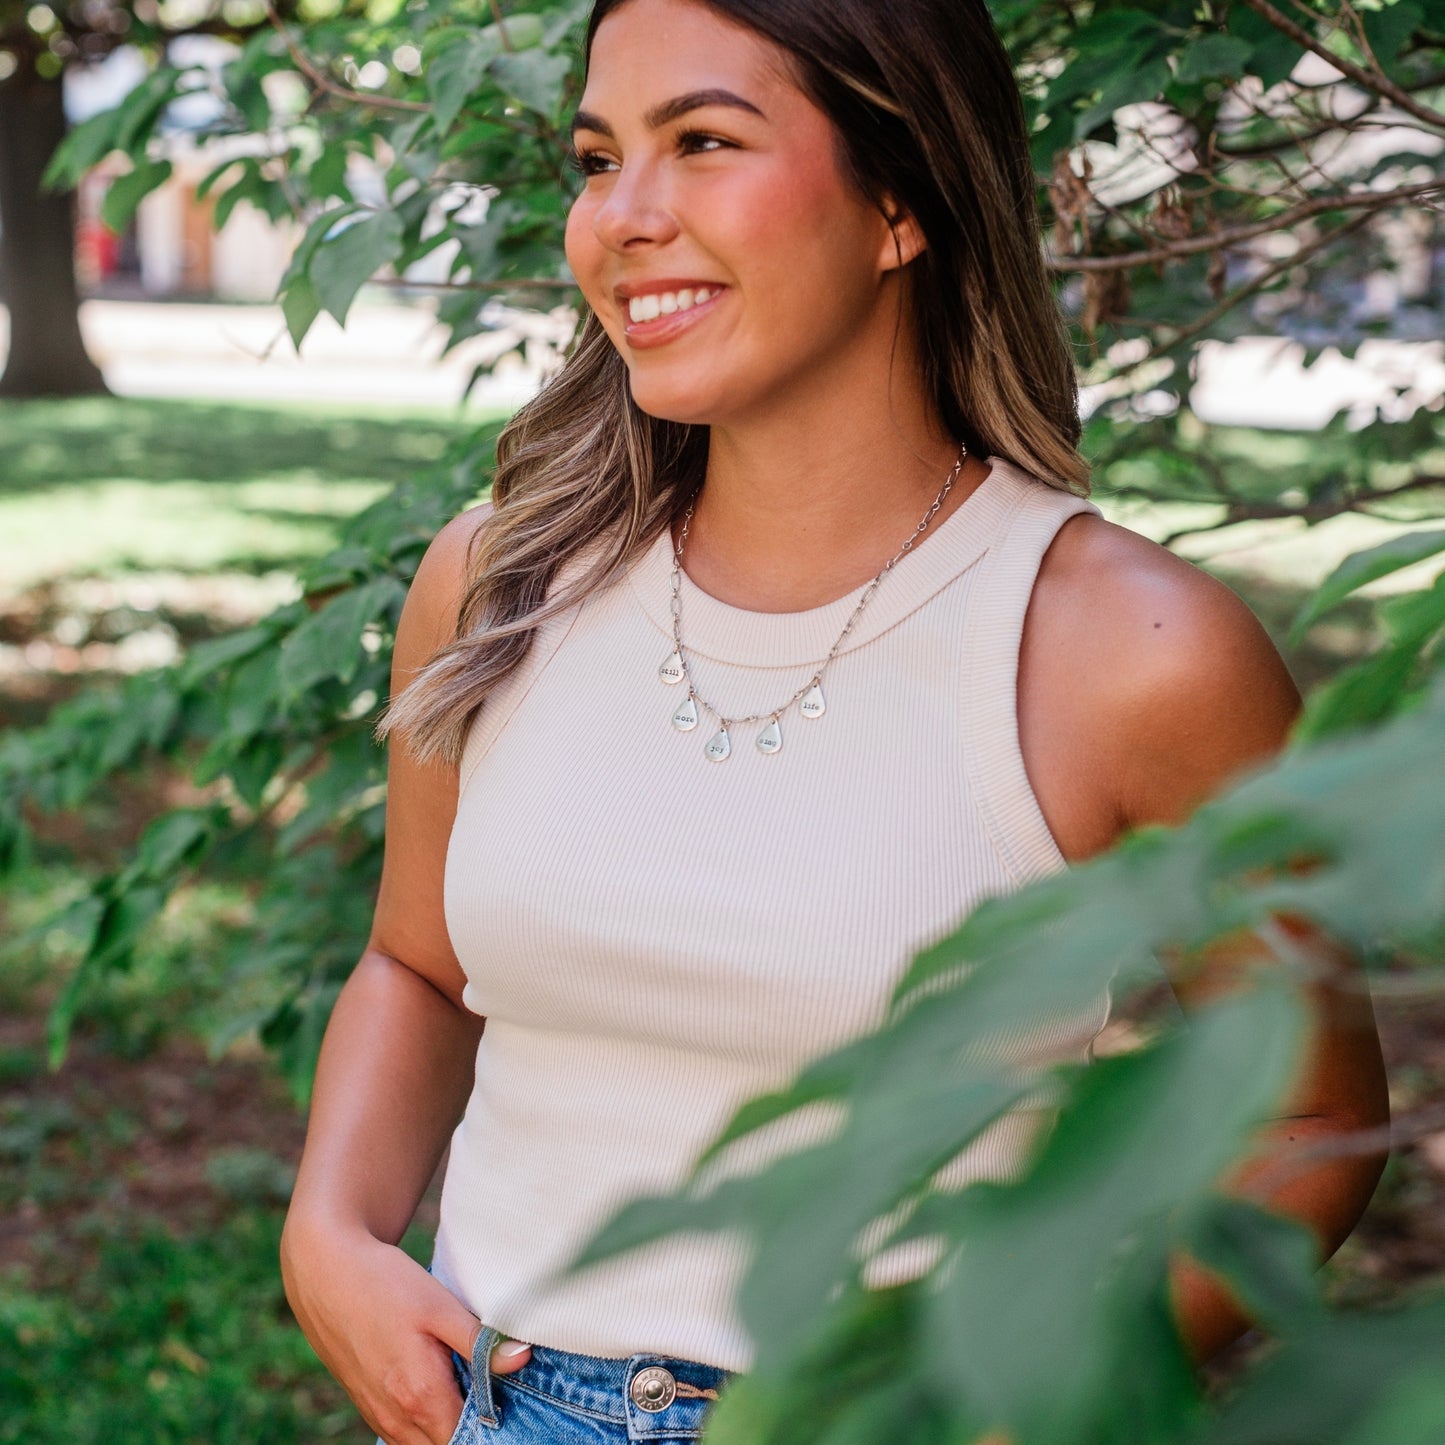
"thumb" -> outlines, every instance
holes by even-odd
[[[431,1334],[454,1351],[469,1363],[476,1338],[481,1328],[481,1322],[459,1299],[443,1286],[438,1285],[436,1309],[428,1325]]]
[[[496,1346],[492,1352],[491,1365],[492,1372],[496,1374],[506,1374],[514,1372],[527,1363],[531,1356],[531,1346],[525,1342],[518,1340],[506,1340]]]
[[[432,1322],[432,1333],[470,1364],[478,1336],[482,1328],[482,1321],[468,1310],[453,1294],[443,1289],[446,1298],[437,1317]],[[530,1344],[515,1340],[506,1340],[494,1347],[490,1365],[495,1373],[506,1374],[521,1368],[530,1358]]]

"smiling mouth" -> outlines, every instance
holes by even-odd
[[[711,312],[728,290],[726,286],[710,285],[693,288],[684,288],[676,292],[654,293],[627,299],[624,309],[624,334],[632,344],[662,343],[689,329]]]
[[[717,286],[684,287],[674,291],[651,293],[630,298],[627,303],[628,320],[633,324],[646,323],[664,317],[686,312],[706,303],[720,293],[724,288]]]

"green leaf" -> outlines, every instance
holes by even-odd
[[[254,158],[234,156],[224,160],[205,175],[195,188],[195,196],[197,200],[204,200],[223,175],[233,167],[239,165],[245,166],[248,161],[254,162]]]
[[[1274,26],[1266,18],[1242,4],[1230,4],[1227,9],[1229,33],[1249,42],[1251,49],[1247,72],[1258,78],[1267,90],[1290,75],[1304,53],[1301,46]]]
[[[1214,76],[1234,78],[1243,74],[1253,49],[1249,42],[1237,36],[1218,33],[1210,33],[1195,39],[1184,51],[1180,59],[1177,77],[1181,82],[1192,83]]]
[[[242,175],[218,197],[213,218],[213,228],[218,232],[225,227],[236,205],[244,199],[259,204],[268,185],[255,158],[247,157],[242,161]]]
[[[298,276],[287,285],[281,301],[282,313],[294,346],[298,351],[306,335],[320,313],[321,305],[314,288],[306,276]]]
[[[69,189],[101,159],[115,147],[115,136],[119,125],[120,109],[116,107],[91,117],[69,131],[51,157],[42,176],[42,187],[47,190]]]
[[[193,687],[219,670],[250,656],[274,640],[274,631],[265,625],[257,625],[198,643],[191,647],[178,671],[178,684],[183,687]]]
[[[1382,1441],[1394,1445],[1439,1445],[1445,1438],[1445,1376],[1436,1364],[1424,1364],[1414,1373],[1392,1383],[1390,1388],[1377,1402],[1377,1407],[1340,1445],[1379,1445]]]
[[[1346,558],[1325,581],[1301,610],[1291,627],[1290,642],[1297,646],[1310,625],[1362,586],[1445,551],[1445,529],[1408,532]]]
[[[1203,1435],[1203,1445],[1319,1445],[1324,1442],[1358,1445],[1436,1444],[1440,1435],[1419,1435],[1420,1413],[1439,1419],[1440,1360],[1445,1359],[1445,1299],[1436,1298],[1404,1309],[1325,1316],[1315,1325],[1292,1334],[1234,1390],[1217,1422]],[[1403,1437],[1367,1427],[1398,1414],[1406,1414],[1407,1430]]]
[[[1415,30],[1427,22],[1425,10],[1416,0],[1397,0],[1378,9],[1361,9],[1360,17],[1376,59],[1387,71],[1396,63]],[[1434,18],[1437,26],[1441,17],[1437,14]]]
[[[117,123],[114,141],[114,147],[139,160],[145,152],[146,144],[161,113],[178,92],[183,72],[163,64],[135,87],[117,109]]]
[[[426,66],[425,79],[432,103],[435,132],[440,135],[449,130],[469,95],[476,90],[484,78],[488,64],[500,49],[499,37],[467,28],[459,28],[444,34],[438,49]]]
[[[1268,1210],[1246,1200],[1221,1196],[1210,1204],[1188,1239],[1189,1250],[1201,1263],[1227,1277],[1255,1317],[1280,1332],[1320,1314],[1324,1306],[1317,1279],[1318,1245],[1311,1231],[1299,1221]]]
[[[571,63],[568,57],[539,50],[531,50],[498,55],[489,69],[503,91],[530,109],[546,117],[552,117],[560,105],[564,87],[571,70]]]
[[[142,837],[133,867],[137,875],[162,880],[191,861],[209,842],[213,834],[215,819],[210,813],[197,810],[180,810],[162,816],[148,827]]]
[[[1140,1312],[1166,1289],[1166,1262],[1181,1225],[1205,1206],[1224,1171],[1241,1156],[1256,1125],[1278,1105],[1291,1080],[1305,1020],[1302,1002],[1284,981],[1274,978],[1241,995],[1196,1012],[1184,1028],[1153,1050],[1098,1061],[1079,1076],[1072,1098],[1031,1174],[1016,1186],[972,1188],[939,1202],[931,1223],[952,1214],[952,1235],[959,1241],[937,1294],[930,1296],[924,1367],[937,1388],[981,1403],[986,1417],[1006,1425],[1020,1439],[1042,1442],[1124,1438],[1123,1425],[1132,1415],[1140,1438],[1154,1438],[1147,1423],[1165,1418],[1179,1396],[1182,1353],[1166,1332],[1147,1332]],[[1126,1337],[1116,1321],[1131,1315],[1137,1321]]]
[[[281,646],[280,681],[283,695],[293,699],[318,683],[333,679],[348,682],[354,675],[362,659],[361,637],[367,625],[405,593],[400,583],[390,578],[379,578],[334,597],[296,629]]]
[[[138,165],[129,172],[116,178],[110,185],[101,204],[101,219],[113,231],[120,233],[127,227],[141,201],[170,177],[173,168],[170,160],[158,160]]]
[[[384,266],[398,260],[404,246],[404,229],[402,219],[394,210],[386,209],[367,214],[345,226],[339,233],[321,240],[311,258],[308,275],[319,304],[343,326],[350,306],[360,288]]]

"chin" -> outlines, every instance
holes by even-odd
[[[631,391],[632,400],[639,410],[659,420],[690,425],[712,425],[718,420],[723,408],[714,388],[692,388],[644,383],[640,386],[634,373],[632,378]]]

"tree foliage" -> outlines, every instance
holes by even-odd
[[[759,1247],[739,1299],[761,1363],[717,1411],[719,1441],[819,1441],[964,1441],[1003,1427],[1022,1445],[1139,1441],[1345,1445],[1438,1439],[1445,1419],[1445,1302],[1425,1296],[1376,1313],[1330,1306],[1300,1228],[1216,1192],[1221,1170],[1280,1101],[1293,1061],[1307,966],[1287,956],[1247,994],[1208,1006],[1186,1027],[1156,1006],[1157,956],[1288,910],[1312,919],[1372,960],[1432,986],[1445,943],[1445,683],[1439,672],[1445,581],[1380,604],[1381,645],[1314,691],[1288,753],[1174,830],[1141,830],[1103,858],[979,909],[902,980],[886,1027],[814,1063],[787,1090],[743,1109],[683,1191],[628,1206],[589,1245],[588,1259],[676,1228],[748,1227]],[[1164,0],[994,0],[1025,94],[1050,254],[1095,409],[1085,437],[1105,494],[1191,505],[1197,531],[1283,516],[1309,526],[1350,511],[1413,524],[1439,518],[1442,497],[1440,399],[1407,374],[1368,424],[1349,429],[1344,464],[1289,473],[1201,460],[1186,396],[1203,345],[1262,330],[1349,352],[1376,338],[1440,335],[1438,247],[1445,89],[1443,0]],[[0,748],[0,857],[19,860],[36,816],[77,807],[119,772],[160,756],[187,767],[207,801],[160,817],[129,862],[69,910],[86,957],[53,1015],[55,1058],[95,976],[126,965],[137,939],[177,887],[241,857],[262,881],[255,928],[229,965],[270,981],[270,1002],[252,1019],[303,1094],[331,1001],[360,949],[378,869],[383,768],[370,737],[404,586],[431,534],[487,486],[490,436],[354,519],[338,549],[306,574],[304,599],[112,694],[87,694]],[[580,89],[576,45],[586,6],[342,2],[256,31],[216,73],[164,61],[124,104],[75,130],[51,170],[63,182],[117,149],[134,163],[114,210],[132,206],[165,166],[160,121],[178,92],[206,88],[217,101],[209,130],[265,142],[210,175],[221,218],[241,202],[305,223],[280,296],[296,344],[323,310],[343,322],[361,286],[445,247],[449,280],[438,303],[454,342],[483,330],[486,297],[540,306],[575,300],[559,240],[571,187],[560,128]],[[952,1193],[930,1181],[972,1136],[1039,1082],[990,1065],[986,1041],[1039,1011],[1087,1001],[1108,987],[1136,1034],[1116,1056],[1049,1072],[1066,1101],[1026,1178]],[[1225,1273],[1276,1341],[1223,1402],[1205,1400],[1169,1323],[1164,1264],[1181,1247]],[[1347,560],[1298,613],[1301,637],[1368,585],[1445,551],[1440,528],[1415,529]],[[841,1108],[842,1127],[825,1142],[709,1187],[706,1170],[735,1140],[818,1103]],[[859,1232],[885,1214],[895,1235],[937,1243],[941,1262],[924,1280],[884,1290],[864,1287]],[[381,198],[354,189],[353,156],[381,168]]]

